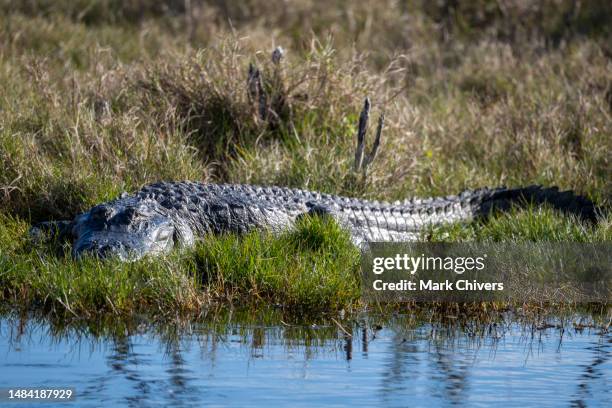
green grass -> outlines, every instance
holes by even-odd
[[[415,196],[447,194],[481,186],[543,184],[584,193],[601,206],[609,206],[612,195],[610,156],[612,149],[612,77],[610,73],[610,5],[606,2],[534,2],[523,8],[523,2],[461,2],[381,1],[319,3],[296,0],[277,2],[248,1],[239,6],[193,0],[190,12],[182,1],[31,1],[19,3],[0,1],[0,281],[5,302],[83,315],[104,312],[124,314],[139,310],[165,314],[175,311],[196,312],[212,302],[268,302],[295,309],[337,309],[358,305],[355,252],[337,227],[313,221],[288,236],[210,237],[195,248],[160,259],[123,265],[92,260],[77,264],[63,255],[69,248],[33,245],[26,240],[27,225],[36,221],[71,218],[95,204],[161,179],[274,184],[375,199],[395,200]],[[531,210],[494,217],[486,223],[446,226],[425,233],[432,240],[549,240],[610,241],[610,217],[591,227],[549,211]],[[385,111],[386,124],[379,153],[364,181],[352,174],[357,117],[366,95],[373,100],[372,118]],[[274,120],[262,120],[246,89],[248,64],[260,67]],[[288,51],[279,68],[270,62],[270,51],[279,44]]]
[[[571,216],[561,216],[553,210],[548,208],[529,208],[522,210],[515,208],[510,212],[500,216],[495,216],[485,220],[464,224],[449,224],[431,228],[423,234],[429,240],[437,242],[460,242],[464,241],[497,242],[507,241],[514,242],[601,242],[612,241],[612,217],[608,214],[598,220],[597,224],[584,223]]]
[[[10,304],[87,317],[103,313],[126,315],[134,313],[148,313],[158,316],[198,313],[211,304],[222,302],[237,305],[273,304],[282,309],[309,312],[337,310],[355,304],[359,296],[358,250],[353,246],[347,234],[331,221],[316,218],[302,220],[296,231],[277,236],[254,232],[241,237],[230,235],[208,238],[193,248],[177,251],[169,256],[129,263],[122,263],[116,260],[101,261],[95,258],[74,261],[61,243],[40,245],[29,242],[26,223],[13,219],[3,218],[0,228],[0,244],[3,249],[0,260],[0,285],[3,289],[2,300]]]

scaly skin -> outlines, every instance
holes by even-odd
[[[555,188],[535,186],[514,189],[498,188],[466,191],[458,195],[437,198],[415,199],[392,203],[356,199],[296,189],[242,185],[223,185],[188,182],[161,182],[146,186],[133,195],[124,194],[115,200],[94,207],[71,221],[41,223],[33,228],[34,233],[49,229],[71,238],[73,242],[73,255],[78,258],[85,253],[92,253],[102,257],[115,255],[125,260],[137,259],[145,255],[167,252],[177,245],[190,246],[197,240],[211,234],[229,232],[242,233],[255,229],[267,229],[273,232],[289,230],[298,218],[306,214],[327,214],[350,232],[352,239],[357,245],[377,241],[413,241],[418,239],[422,230],[428,226],[468,220],[489,214],[493,209],[507,210],[514,204],[529,202],[536,204],[547,203],[560,210],[591,220],[596,219],[596,210],[592,202],[571,192],[560,192]]]

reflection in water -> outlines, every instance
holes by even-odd
[[[396,395],[407,394],[408,390],[419,375],[419,367],[420,357],[417,343],[413,340],[408,340],[403,338],[402,334],[397,332],[392,335],[388,344],[388,351],[384,358],[384,363],[385,370],[380,380],[380,391],[382,399],[387,406]]]
[[[465,362],[466,358],[470,360],[470,350],[466,350],[459,354],[450,352],[435,345],[435,351],[431,353],[432,362],[436,367],[435,371],[439,372],[439,383],[444,384],[444,391],[433,394],[441,398],[447,398],[453,403],[457,403],[464,400],[463,394],[468,392],[469,386],[469,362]]]
[[[41,321],[10,316],[0,320],[0,386],[71,386],[76,388],[80,406],[115,405],[134,407],[154,406],[249,405],[285,404],[310,406],[319,404],[406,406],[490,404],[501,398],[516,405],[610,405],[612,336],[594,329],[563,332],[553,324],[542,330],[509,321],[491,324],[418,322],[411,316],[396,316],[381,322],[365,315],[354,321],[325,325],[302,324],[290,325],[278,319],[230,319],[198,324],[149,327],[145,324],[110,328],[63,328]]]
[[[576,397],[572,402],[572,406],[581,407],[587,406],[586,401],[595,397],[594,392],[596,392],[594,384],[601,383],[601,389],[609,401],[611,392],[611,384],[606,384],[612,377],[612,373],[610,370],[610,359],[612,355],[612,335],[606,338],[598,339],[590,345],[585,348],[593,354],[592,361],[582,365],[583,367],[582,373],[577,383],[577,388]]]

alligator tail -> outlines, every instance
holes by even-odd
[[[474,210],[474,215],[478,217],[488,217],[492,212],[499,211],[507,211],[516,206],[537,205],[535,206],[548,205],[561,212],[575,216],[583,221],[596,222],[598,216],[603,214],[603,210],[595,205],[592,201],[585,197],[574,193],[573,191],[561,191],[556,187],[545,187],[538,185],[533,185],[528,187],[514,188],[510,189],[503,187],[492,189],[482,189],[463,193],[459,196],[467,195]]]

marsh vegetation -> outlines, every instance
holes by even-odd
[[[372,199],[396,200],[412,196],[448,194],[480,186],[546,184],[583,193],[603,207],[609,206],[612,189],[610,154],[612,150],[612,8],[607,2],[531,1],[426,2],[368,1],[357,2],[249,1],[233,5],[215,1],[31,1],[15,2],[0,0],[0,285],[2,302],[80,316],[102,313],[127,314],[146,311],[153,314],[198,313],[213,302],[269,302],[292,310],[338,310],[359,305],[358,254],[342,231],[326,220],[307,220],[295,231],[279,237],[260,235],[210,237],[191,250],[129,264],[91,260],[75,264],[62,242],[36,246],[27,239],[27,227],[34,221],[70,218],[96,204],[160,179],[284,185]],[[597,225],[589,225],[547,209],[530,209],[497,216],[487,222],[449,226],[425,232],[424,240],[544,240],[611,241],[611,217],[605,215]],[[365,178],[356,177],[353,171],[357,119],[365,96],[371,97],[373,116],[385,112],[386,122],[381,147]],[[249,65],[258,67],[266,97],[263,115],[248,88]],[[277,45],[287,51],[279,64],[269,56]]]

